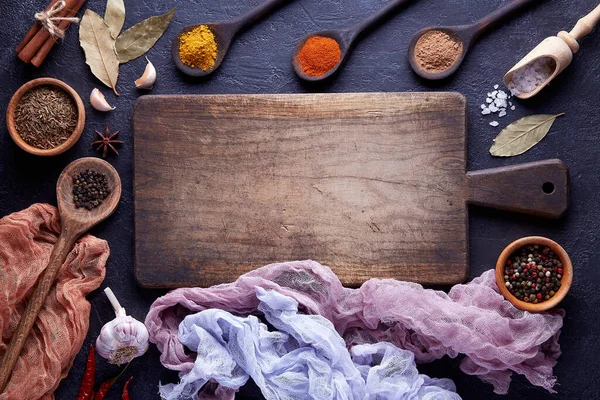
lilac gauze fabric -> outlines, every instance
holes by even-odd
[[[180,383],[160,386],[161,397],[166,400],[195,399],[202,387],[212,380],[227,388],[238,389],[251,377],[261,390],[267,400],[284,399],[324,399],[439,400],[460,400],[453,382],[448,379],[432,379],[418,373],[412,353],[385,342],[354,346],[350,355],[343,340],[335,330],[332,323],[322,316],[299,314],[296,301],[275,291],[257,287],[256,294],[260,302],[258,310],[275,330],[271,330],[255,316],[239,317],[218,309],[211,309],[187,316],[179,326],[179,338],[182,344],[197,354],[193,369],[182,374]],[[234,392],[230,390],[226,398],[233,400]]]
[[[558,339],[565,311],[559,309],[548,312],[534,314],[518,310],[499,294],[492,269],[467,284],[453,286],[448,294],[424,288],[418,284],[387,279],[371,279],[357,289],[344,288],[334,273],[328,268],[313,261],[297,261],[266,266],[243,275],[234,282],[206,288],[184,288],[175,290],[156,300],[151,307],[145,322],[150,334],[150,339],[160,349],[162,365],[173,370],[188,372],[193,368],[195,355],[186,353],[178,337],[178,328],[185,316],[210,308],[217,308],[240,315],[257,314],[259,301],[256,295],[256,287],[272,290],[297,300],[301,313],[320,315],[330,320],[349,348],[358,344],[388,342],[414,353],[416,362],[429,362],[447,355],[453,357],[464,354],[460,367],[465,373],[478,376],[483,380],[492,384],[496,393],[503,394],[508,391],[512,371],[522,374],[533,384],[551,391],[555,383],[552,370],[560,353]]]

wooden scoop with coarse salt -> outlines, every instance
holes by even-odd
[[[545,39],[520,61],[507,72],[504,77],[504,82],[517,98],[526,99],[534,96],[541,90],[571,63],[573,56],[579,49],[578,40],[590,33],[600,20],[600,4],[596,8],[583,18],[579,19],[575,26],[570,32],[562,31],[557,34],[557,36],[552,36]],[[513,79],[525,70],[540,62],[544,64],[549,73],[543,75],[542,81],[536,83],[535,88],[526,91],[514,90],[515,84]]]

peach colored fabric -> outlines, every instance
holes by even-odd
[[[54,399],[53,393],[62,378],[67,375],[75,357],[82,345],[89,326],[90,303],[84,297],[99,287],[105,276],[105,264],[109,254],[109,248],[106,241],[87,235],[76,243],[59,272],[58,281],[52,289],[18,360],[7,388],[0,395],[0,400]],[[4,355],[6,348],[33,291],[38,278],[46,267],[60,230],[57,208],[43,204],[35,204],[25,210],[8,215],[0,220],[0,358]]]

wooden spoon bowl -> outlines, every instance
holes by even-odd
[[[66,167],[61,174],[57,182],[57,199],[59,211],[61,218],[61,223],[63,227],[68,226],[73,230],[83,233],[87,231],[92,227],[109,217],[115,210],[119,202],[121,195],[121,180],[116,170],[107,162],[98,158],[89,157],[79,159],[73,162]],[[73,199],[73,177],[86,170],[92,170],[106,175],[110,192],[107,198],[103,200],[100,206],[91,210],[83,208],[76,208]]]
[[[21,86],[12,97],[7,108],[6,115],[6,120],[8,131],[13,141],[23,150],[31,154],[39,156],[54,156],[63,153],[69,149],[80,139],[85,123],[85,109],[81,98],[74,89],[62,81],[52,78],[39,78],[30,81]],[[18,132],[15,125],[14,116],[16,108],[25,93],[26,93],[34,87],[48,85],[57,87],[65,91],[73,100],[76,106],[78,115],[76,127],[67,140],[58,146],[50,149],[42,149],[32,146],[25,142]]]
[[[566,296],[572,284],[573,274],[573,268],[572,263],[567,253],[559,244],[552,240],[544,237],[534,236],[521,238],[508,245],[502,252],[497,260],[496,269],[496,280],[500,293],[512,304],[519,309],[530,312],[541,312],[552,308],[559,304]],[[537,245],[549,247],[558,257],[562,265],[563,272],[561,280],[561,286],[554,296],[547,300],[536,304],[522,301],[518,299],[508,291],[505,285],[504,276],[504,271],[506,262],[513,253],[523,247],[529,245]]]
[[[295,72],[300,78],[306,81],[313,82],[322,81],[327,79],[335,74],[346,60],[355,35],[352,30],[324,30],[326,31],[314,32],[306,36],[298,42],[293,54],[292,63]],[[314,36],[318,36],[330,38],[337,42],[341,51],[340,61],[336,65],[323,75],[316,76],[312,76],[305,73],[298,58],[299,53],[305,44],[307,40]]]
[[[172,57],[177,68],[186,75],[194,77],[202,77],[210,74],[219,68],[226,54],[237,31],[237,25],[230,23],[225,22],[221,23],[210,23],[190,25],[183,28],[172,43]],[[217,46],[217,56],[212,67],[205,70],[201,68],[193,68],[183,63],[181,59],[179,51],[180,43],[180,37],[189,32],[202,25],[207,26],[214,35]]]
[[[423,78],[430,80],[437,80],[444,79],[451,75],[456,71],[463,61],[467,53],[475,39],[476,28],[472,25],[466,25],[462,26],[426,27],[414,35],[409,43],[408,50],[408,60],[411,67],[415,73]],[[415,53],[416,46],[420,38],[427,33],[432,31],[439,31],[447,34],[452,38],[459,40],[462,44],[462,51],[453,64],[448,68],[440,72],[430,72],[423,68],[419,64],[416,60]]]
[[[62,172],[57,183],[57,198],[61,224],[61,233],[54,247],[49,263],[40,278],[15,331],[0,363],[0,393],[4,390],[9,380],[15,364],[51,289],[54,284],[59,270],[77,239],[95,225],[109,217],[115,210],[119,202],[121,194],[121,182],[118,174],[114,168],[105,161],[97,158],[82,158],[71,163]],[[107,175],[110,193],[97,208],[90,210],[83,208],[76,208],[73,201],[73,179],[77,174],[88,169]]]

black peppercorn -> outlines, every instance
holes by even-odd
[[[84,208],[88,210],[91,210],[101,205],[103,200],[107,198],[110,193],[110,189],[108,185],[108,180],[106,175],[88,169],[80,173],[73,178],[73,202],[76,208]]]

